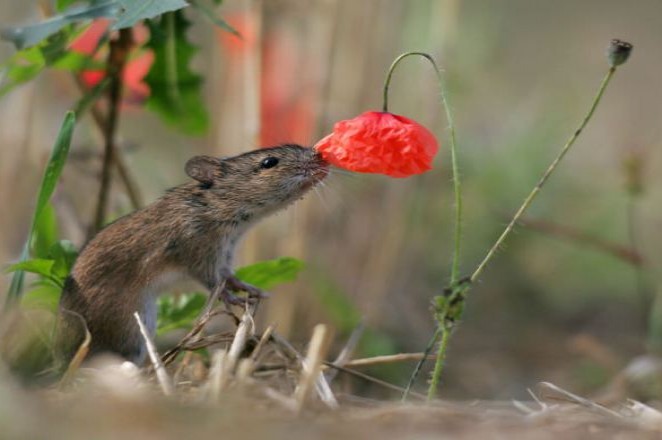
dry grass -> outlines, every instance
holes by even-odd
[[[155,367],[139,370],[135,365],[112,358],[98,359],[80,369],[68,385],[39,390],[25,390],[12,386],[6,375],[0,382],[0,429],[4,438],[168,438],[325,438],[378,436],[382,438],[517,438],[550,439],[562,435],[572,438],[658,438],[662,433],[662,412],[631,399],[607,407],[569,392],[549,383],[542,383],[532,392],[530,402],[447,402],[443,401],[403,403],[361,397],[333,383],[333,375],[327,375],[334,363],[328,361],[329,332],[324,324],[315,327],[304,356],[270,326],[261,334],[256,331],[253,316],[256,307],[251,306],[239,317],[232,317],[237,326],[233,336],[208,334],[206,315],[218,314],[218,310],[204,314],[194,338],[187,334],[185,341],[197,347],[200,341],[226,340],[225,345],[216,343],[210,346],[210,359],[187,349],[186,343],[180,345],[182,352],[171,358],[167,368],[162,369],[156,356],[152,360]],[[419,353],[354,360],[347,354],[342,361],[341,373],[377,363],[409,361],[421,357]]]

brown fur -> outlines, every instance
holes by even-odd
[[[186,165],[187,174],[196,180],[171,189],[162,197],[145,208],[119,219],[105,228],[86,245],[79,256],[65,285],[60,304],[61,309],[72,313],[62,313],[58,344],[65,361],[72,356],[82,340],[82,316],[92,336],[91,353],[114,352],[136,363],[142,362],[145,355],[143,342],[133,315],[136,310],[144,317],[151,332],[155,330],[156,320],[155,297],[169,280],[169,274],[189,276],[211,290],[225,278],[232,277],[232,263],[235,247],[242,234],[255,222],[301,198],[311,187],[326,176],[327,166],[314,150],[295,145],[285,145],[249,152],[238,156],[221,159],[204,156],[193,157]],[[266,169],[260,165],[268,157],[278,158],[277,166]]]

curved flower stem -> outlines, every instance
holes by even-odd
[[[533,189],[524,201],[502,233],[469,278],[469,282],[472,283],[476,281],[486,266],[493,257],[498,249],[512,231],[516,223],[517,223],[536,197],[550,176],[555,170],[560,162],[575,142],[593,115],[602,97],[607,86],[616,70],[616,66],[611,66],[604,77],[591,106],[578,128],[568,140],[559,153],[549,166]]]
[[[462,227],[462,206],[461,187],[457,155],[455,126],[446,94],[441,72],[433,58],[429,54],[422,52],[407,52],[397,57],[390,66],[385,81],[383,89],[383,111],[388,112],[388,91],[393,73],[397,65],[405,58],[411,56],[420,56],[428,60],[434,69],[440,90],[441,102],[444,109],[450,133],[450,146],[455,206],[454,244],[450,280],[450,286],[456,286],[459,281],[459,265],[461,253]],[[437,353],[434,372],[429,389],[429,397],[435,394],[442,368],[449,336],[450,327],[446,325],[440,315],[436,312],[437,328],[428,346],[429,351],[435,344],[440,336],[442,342]],[[425,360],[425,356],[418,364],[411,377],[406,389],[410,389]],[[406,399],[407,391],[402,398]]]

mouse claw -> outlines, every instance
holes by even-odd
[[[226,285],[229,290],[236,291],[242,291],[247,293],[249,298],[254,299],[260,299],[267,298],[271,295],[254,286],[244,282],[240,280],[234,276],[229,276],[226,280]]]
[[[226,289],[223,289],[219,298],[222,301],[229,306],[243,306],[246,304],[255,304],[258,299],[250,296],[246,297],[242,297],[237,295]]]

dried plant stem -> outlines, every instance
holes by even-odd
[[[431,359],[434,357],[427,356],[423,353],[399,353],[399,354],[375,356],[373,357],[350,360],[341,363],[337,361],[332,362],[334,366],[342,366],[350,368],[390,364],[402,362],[414,361],[418,361],[425,358]]]
[[[136,320],[145,343],[148,354],[153,366],[158,381],[165,395],[169,396],[173,394],[174,390],[172,382],[165,369],[165,367],[160,358],[145,326],[138,313],[139,312],[134,312],[134,317]]]
[[[89,352],[89,349],[92,339],[91,333],[90,333],[85,320],[80,314],[64,309],[62,309],[62,313],[69,314],[73,316],[80,321],[81,326],[84,330],[85,335],[83,341],[77,350],[74,356],[67,367],[65,372],[59,382],[58,387],[61,390],[65,389],[72,381],[75,374],[79,369]]]
[[[94,222],[91,231],[91,235],[100,230],[105,222],[111,182],[111,170],[116,160],[116,132],[118,124],[121,97],[123,85],[122,76],[129,52],[133,44],[133,37],[131,27],[119,31],[118,39],[110,41],[110,49],[108,57],[106,76],[110,81],[108,92],[108,113],[105,123],[103,132],[105,144],[99,192]]]
[[[403,393],[406,391],[404,388],[398,386],[374,377],[353,369],[338,365],[336,365],[330,362],[324,362],[324,365],[328,367],[353,376],[374,384],[381,386],[387,389]],[[411,391],[410,390],[409,395],[416,397],[420,399],[425,400],[427,396]]]

